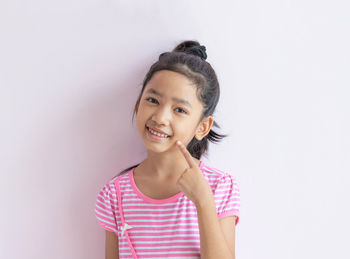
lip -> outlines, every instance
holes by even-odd
[[[148,128],[147,126],[146,129],[147,138],[153,142],[157,142],[162,143],[168,141],[168,139],[171,137],[162,137],[152,134]]]
[[[169,138],[171,135],[165,132],[155,128],[154,127],[146,126],[146,128],[149,128],[159,133],[167,135]]]

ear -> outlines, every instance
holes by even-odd
[[[214,121],[213,117],[211,116],[207,116],[209,117],[203,118],[203,119],[199,124],[196,130],[195,135],[196,139],[200,141],[201,140],[209,133]]]

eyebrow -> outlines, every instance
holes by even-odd
[[[192,106],[189,101],[182,99],[178,99],[180,98],[173,97],[172,99],[174,102],[181,103],[192,108]],[[164,96],[156,90],[152,88],[150,88],[145,92],[147,93],[151,93],[161,97]]]

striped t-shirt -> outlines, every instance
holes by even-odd
[[[111,180],[101,188],[97,196],[95,207],[95,213],[98,223],[105,229],[116,233],[118,237],[119,249],[119,258],[152,258],[156,259],[165,258],[200,258],[200,240],[197,213],[195,204],[181,192],[167,199],[153,199],[143,194],[136,185],[133,176],[134,168],[122,175],[118,176]],[[236,179],[231,175],[209,166],[200,161],[199,166],[211,188],[215,199],[217,215],[219,219],[229,216],[237,216],[236,226],[239,220],[240,204],[240,194]]]

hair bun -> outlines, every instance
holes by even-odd
[[[196,46],[192,47],[185,51],[188,52],[197,56],[198,56],[204,60],[208,59],[207,58],[206,49],[207,48],[203,45],[199,46]]]
[[[202,59],[205,60],[207,59],[206,48],[204,45],[200,45],[198,41],[185,41],[181,43],[172,51],[183,52],[188,53],[193,55],[198,56]]]

